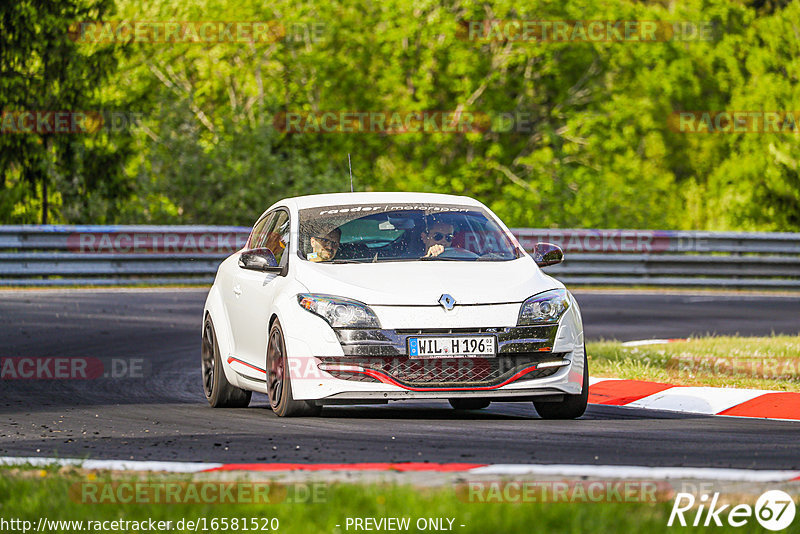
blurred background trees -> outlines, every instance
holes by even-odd
[[[58,2],[21,0],[0,3],[0,111],[4,112],[2,132],[0,136],[0,223],[23,223],[73,221],[112,221],[133,192],[134,179],[123,168],[131,154],[130,145],[133,139],[130,131],[122,131],[111,139],[104,131],[91,136],[70,134],[16,133],[9,121],[14,112],[95,111],[114,104],[100,99],[102,85],[109,83],[122,56],[122,49],[114,44],[83,46],[68,37],[69,20],[98,20],[113,16],[114,5],[111,0],[62,0]]]
[[[474,196],[492,207],[510,226],[800,231],[800,134],[690,134],[671,131],[667,122],[671,112],[689,110],[800,110],[800,2],[704,0],[677,2],[614,0],[602,3],[587,0],[514,2],[368,0],[314,1],[199,0],[190,5],[172,0],[65,1],[56,8],[45,2],[22,0],[0,6],[1,110],[103,108],[138,114],[135,126],[91,135],[0,135],[0,223],[40,222],[43,182],[46,175],[52,222],[250,224],[269,204],[285,196],[350,190],[346,154],[351,153],[356,190],[431,191]],[[712,40],[649,42],[477,42],[463,39],[463,21],[487,19],[574,20],[641,20],[713,22]],[[467,133],[349,134],[286,134],[273,127],[274,116],[287,111],[402,111],[459,109],[524,118],[526,126]],[[170,43],[82,44],[65,39],[69,23],[82,20],[279,21],[288,33],[273,43],[174,44]]]

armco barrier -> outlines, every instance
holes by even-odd
[[[547,269],[547,273],[570,285],[636,285],[800,289],[800,233],[762,233],[683,231],[552,229],[516,229],[512,230],[526,250],[531,250],[537,241],[550,242],[561,246],[565,253],[565,262]]]
[[[230,226],[0,226],[0,285],[56,286],[61,285],[171,284],[210,284],[219,264],[223,259],[243,246],[249,234],[249,228]]]
[[[636,285],[800,289],[800,233],[752,233],[628,230],[514,229],[513,233],[527,251],[538,242],[551,242],[563,247],[566,259],[563,264],[547,268],[548,273],[570,285]],[[209,284],[221,260],[241,248],[250,232],[248,227],[192,226],[0,226],[0,285],[107,285],[136,283],[157,284]]]

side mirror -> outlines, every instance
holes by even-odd
[[[535,245],[533,252],[533,258],[539,267],[545,267],[561,263],[563,261],[564,257],[562,249],[558,246],[550,243],[544,243],[540,242]]]
[[[267,248],[256,248],[241,253],[238,261],[239,267],[249,270],[265,272],[280,272],[283,270],[279,267],[273,252]]]

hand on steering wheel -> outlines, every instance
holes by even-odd
[[[430,247],[424,257],[433,257],[438,256],[444,252],[445,250],[444,246],[440,244],[435,244]]]

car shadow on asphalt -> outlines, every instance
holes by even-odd
[[[508,403],[494,403],[487,408],[478,410],[455,410],[444,402],[405,401],[387,404],[355,405],[326,405],[319,417],[325,419],[367,419],[382,420],[386,419],[409,420],[437,420],[458,421],[469,420],[492,421],[535,420],[543,421],[530,402]],[[616,406],[589,405],[585,414],[576,421],[595,420],[631,420],[646,421],[656,419],[711,419],[713,416],[654,410],[621,408]],[[270,410],[269,405],[264,405],[263,409]]]

